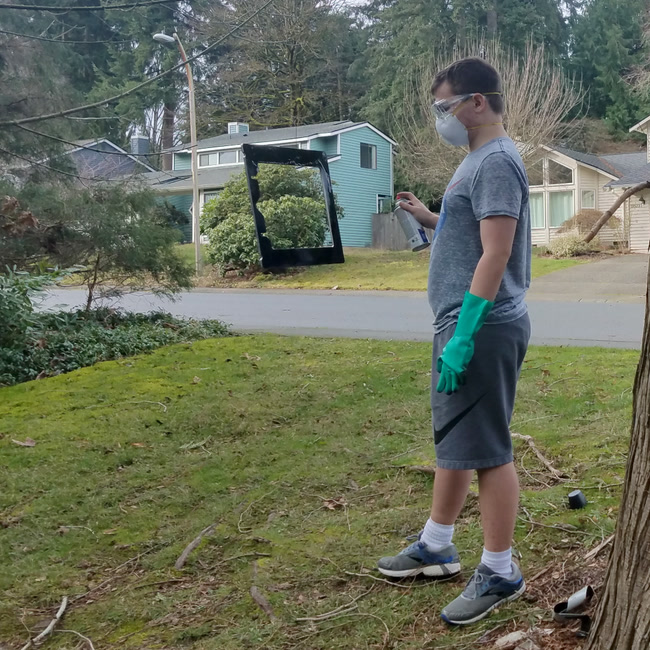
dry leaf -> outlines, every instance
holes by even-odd
[[[197,384],[201,382],[201,378],[197,376],[195,376],[192,381],[192,384]]]
[[[113,529],[108,529],[103,531],[103,534],[106,535],[114,535],[119,530],[116,528],[111,528]]]
[[[323,506],[331,510],[335,510],[335,509],[344,507],[348,504],[342,496],[337,499],[327,499],[323,502]]]
[[[139,448],[146,448],[146,446],[144,443],[134,442],[135,443],[131,443],[131,446]]]
[[[260,361],[262,357],[250,355],[249,353],[244,353],[241,358],[244,358],[248,360],[255,361]]]
[[[11,441],[17,445],[24,447],[34,447],[37,443],[32,439],[28,437],[29,438],[26,438],[24,442],[23,442],[13,439]]]

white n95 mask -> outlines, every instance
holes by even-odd
[[[469,137],[467,129],[454,114],[448,114],[447,116],[436,119],[436,130],[443,141],[452,146],[469,146]]]

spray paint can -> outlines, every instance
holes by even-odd
[[[394,212],[407,239],[412,251],[416,252],[425,249],[431,245],[423,226],[414,218],[412,214],[400,206],[400,202],[405,199],[398,199],[396,208]]]

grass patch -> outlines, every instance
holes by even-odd
[[[438,610],[461,589],[461,583],[415,583],[404,589],[359,576],[382,555],[399,550],[405,535],[420,529],[429,507],[431,477],[402,467],[430,463],[433,455],[428,405],[430,345],[417,343],[248,336],[179,344],[148,355],[105,363],[53,378],[0,389],[0,427],[3,487],[0,493],[1,571],[0,638],[19,647],[27,636],[21,620],[32,629],[52,615],[64,594],[72,598],[64,626],[91,637],[96,647],[136,649],[170,647],[202,650],[380,648],[388,627],[391,646],[401,649],[459,647],[513,615],[531,621],[544,610],[522,599],[472,630],[449,630],[439,621]],[[523,370],[513,430],[533,436],[538,446],[571,480],[556,485],[523,442],[515,445],[523,483],[522,505],[537,523],[574,525],[570,532],[517,522],[516,543],[528,576],[552,560],[561,566],[568,549],[590,548],[613,530],[628,444],[632,384],[638,353],[611,349],[532,348]],[[481,545],[476,499],[471,496],[458,523],[456,540],[467,571],[478,561]],[[191,555],[182,572],[172,565],[187,543],[212,522],[216,529]],[[294,620],[330,611],[361,595],[350,616],[313,624]],[[564,502],[572,485],[583,487],[591,504],[585,511],[567,511]],[[264,593],[280,622],[272,624],[249,594],[253,583]],[[77,639],[65,633],[52,635],[47,647],[70,648]],[[35,447],[19,447],[11,440],[35,439]]]
[[[345,248],[345,263],[341,265],[325,265],[292,270],[284,274],[259,274],[240,276],[230,272],[226,278],[220,278],[210,265],[206,265],[204,272],[196,285],[204,287],[272,288],[291,289],[330,289],[335,286],[343,290],[382,290],[425,291],[427,286],[429,250],[416,253],[409,251],[386,251],[358,248]],[[534,251],[532,262],[532,279],[555,271],[586,262],[584,260],[572,259],[560,260],[540,255]],[[193,245],[182,245],[180,248],[183,256],[191,263],[194,259]]]

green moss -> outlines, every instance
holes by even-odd
[[[108,362],[62,376],[0,389],[0,453],[3,459],[0,517],[2,523],[0,637],[10,643],[25,643],[21,615],[30,626],[54,610],[63,595],[89,594],[71,604],[65,628],[78,630],[103,648],[193,647],[198,649],[285,648],[300,642],[310,649],[380,645],[386,629],[372,616],[351,617],[312,627],[294,619],[326,612],[367,591],[374,582],[351,574],[373,566],[377,557],[399,549],[405,535],[419,530],[430,503],[431,476],[401,470],[402,465],[431,463],[433,452],[428,401],[430,345],[420,343],[291,338],[261,336],[215,339],[164,348],[149,355]],[[638,352],[616,350],[533,347],[523,368],[513,430],[533,436],[539,448],[587,492],[589,508],[576,514],[565,509],[567,485],[544,487],[550,478],[524,444],[517,440],[518,467],[524,464],[522,504],[539,523],[569,523],[586,534],[570,535],[589,547],[612,530],[621,488],[608,486],[622,479],[628,442],[632,383]],[[422,648],[427,639],[452,647],[458,636],[441,625],[437,610],[459,591],[460,581],[399,589],[380,583],[359,602],[359,612],[383,618],[400,648]],[[564,535],[553,529],[533,528],[520,519],[515,537],[527,571],[535,571],[553,558],[553,545],[561,546]],[[458,524],[457,542],[467,569],[476,561],[482,544],[475,499],[470,498]],[[172,566],[186,545],[211,522],[217,524],[213,535],[205,538],[179,573]],[[281,622],[275,626],[249,596],[254,582],[266,596]],[[48,640],[48,648],[70,648],[70,639],[63,633]],[[11,440],[35,439],[35,447],[18,447]],[[495,626],[498,616],[477,629]],[[531,606],[515,603],[514,612]]]

